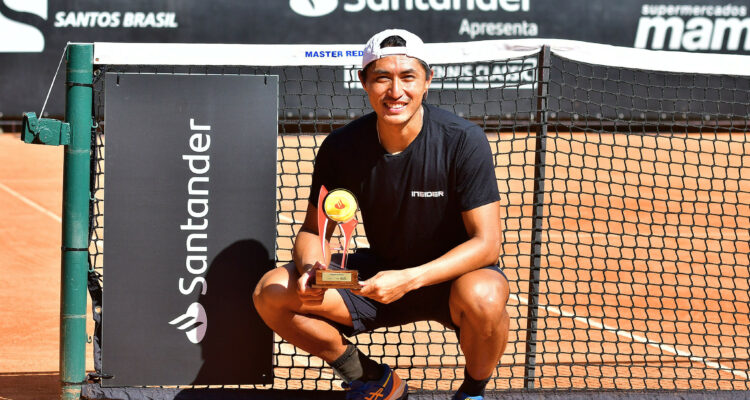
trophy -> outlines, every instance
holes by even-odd
[[[357,207],[357,202],[353,194],[345,189],[335,189],[329,192],[323,185],[321,187],[318,199],[317,213],[318,231],[320,237],[324,260],[327,254],[326,233],[329,219],[337,223],[344,237],[344,244],[340,270],[316,269],[315,281],[312,285],[313,288],[335,288],[360,289],[357,270],[345,270],[345,265],[349,244],[358,222],[355,218]]]

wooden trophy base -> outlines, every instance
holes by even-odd
[[[322,288],[331,289],[335,288],[352,289],[359,289],[360,287],[358,279],[358,271],[354,270],[316,270],[315,279],[315,283],[311,285],[314,288]]]

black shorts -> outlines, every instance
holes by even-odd
[[[438,321],[447,327],[455,330],[450,314],[449,299],[452,280],[434,285],[424,287],[409,292],[398,300],[389,304],[384,304],[363,296],[358,295],[346,289],[338,289],[352,317],[353,327],[346,326],[337,324],[339,331],[346,335],[350,336],[384,327],[397,326],[412,322],[430,320]],[[358,269],[360,282],[369,279],[382,269],[383,265],[378,262],[374,254],[367,251],[359,251],[348,256],[346,262],[346,269]],[[330,268],[335,269],[340,263],[340,254],[334,254]],[[484,267],[492,269],[508,279],[498,265]]]

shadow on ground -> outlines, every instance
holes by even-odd
[[[0,373],[0,400],[43,400],[59,398],[60,392],[59,373],[55,372],[21,372],[17,373]]]

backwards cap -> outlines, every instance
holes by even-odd
[[[376,60],[387,56],[396,55],[404,55],[421,60],[426,63],[426,53],[423,41],[417,36],[403,29],[388,29],[374,35],[370,38],[365,47],[362,62],[363,70],[367,65]],[[381,43],[390,36],[398,36],[404,39],[405,43],[404,47],[389,47],[381,48]]]

